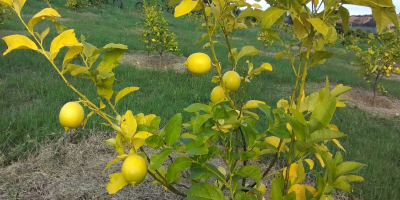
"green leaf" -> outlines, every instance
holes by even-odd
[[[255,157],[256,156],[256,152],[252,151],[248,151],[246,152],[242,150],[239,151],[240,160],[242,161],[246,161]]]
[[[327,171],[324,173],[328,175],[327,183],[331,184],[335,181],[337,172],[337,169],[333,159],[330,156],[327,152],[320,150],[317,147],[316,150],[321,157],[325,164],[325,170]]]
[[[340,164],[337,168],[337,174],[335,175],[340,176],[346,174],[352,173],[356,173],[363,167],[367,165],[361,163],[349,161],[350,162],[344,162]]]
[[[340,176],[335,180],[337,181],[352,182],[363,182],[364,180],[364,178],[360,176],[354,175],[349,175],[345,176]]]
[[[101,79],[98,75],[97,77],[97,82],[98,80],[97,84],[96,82],[97,90],[98,95],[108,100],[110,100],[114,92],[112,88],[115,78],[115,76],[112,76],[108,78],[104,79]]]
[[[190,173],[191,175],[186,179],[191,180],[199,180],[203,179],[206,181],[211,177],[213,177],[217,179],[222,182],[225,182],[225,177],[218,169],[218,168],[211,164],[207,163],[206,163],[202,165],[197,164],[193,164],[190,169]]]
[[[376,23],[376,26],[378,34],[382,33],[385,28],[386,30],[387,25],[392,21],[396,23],[397,19],[397,16],[395,15],[396,17],[395,19],[391,19],[390,15],[393,14],[396,14],[394,8],[387,8],[371,7],[372,10],[372,14]],[[397,23],[398,25],[398,22]]]
[[[170,146],[175,143],[175,142],[179,137],[181,133],[181,129],[182,117],[181,113],[177,113],[172,117],[166,125],[165,128],[165,140],[166,144]]]
[[[342,20],[342,24],[343,30],[345,34],[348,32],[349,22],[348,24],[350,16],[350,14],[346,7],[340,6],[339,9],[340,15]]]
[[[139,87],[127,87],[117,93],[116,98],[115,96],[115,101],[114,106],[116,105],[118,101],[128,94],[134,91],[139,90]]]
[[[255,142],[256,141],[256,137],[258,133],[254,126],[253,127],[251,123],[244,123],[240,126],[242,127],[243,134],[245,138],[245,140],[248,146],[252,146]],[[251,119],[247,119],[246,122],[249,120]]]
[[[315,172],[316,182],[315,186],[316,185],[315,189],[316,188],[318,192],[318,196],[317,194],[318,197],[321,193],[322,194],[323,191],[325,186],[325,182],[323,177],[316,171]]]
[[[271,113],[271,109],[268,105],[264,104],[259,104],[258,107],[266,116],[267,120],[268,128],[271,129],[273,125],[273,119]]]
[[[202,115],[196,118],[192,121],[191,121],[193,128],[193,132],[194,134],[197,133],[197,130],[213,116],[210,114],[205,114],[203,115]]]
[[[164,145],[164,141],[162,139],[159,135],[153,135],[151,136],[146,139],[145,138],[145,143],[151,148],[156,149]]]
[[[307,142],[309,143],[313,143],[322,142],[320,141],[335,139],[347,137],[347,135],[343,133],[338,131],[334,131],[330,129],[323,129],[321,130],[317,130],[310,134],[307,138]]]
[[[91,69],[88,67],[80,67],[76,68],[69,73],[73,76],[77,76],[84,73],[89,71]]]
[[[166,178],[168,183],[169,183],[173,182],[179,173],[188,168],[192,165],[192,161],[188,158],[184,157],[178,157],[173,163],[169,165],[167,170],[167,174]]]
[[[312,58],[311,66],[313,66],[319,64],[320,64],[320,62],[332,57],[335,54],[325,51],[316,51],[316,52],[312,54],[311,58]]]
[[[191,105],[186,108],[182,109],[186,112],[193,113],[193,112],[204,111],[204,112],[211,113],[211,107],[207,105],[199,103],[195,103]]]
[[[248,8],[246,9],[241,12],[240,13],[237,18],[238,19],[240,19],[248,17],[254,17],[259,21],[261,21],[261,18],[263,14],[263,11],[259,9],[256,9]]]
[[[244,46],[239,53],[237,57],[237,60],[241,60],[239,59],[246,56],[254,56],[259,54],[259,50],[257,49],[253,46]]]
[[[317,18],[308,18],[310,19],[306,19],[310,22],[317,32],[321,33],[324,37],[325,36],[327,35],[329,30],[327,26],[321,19]]]
[[[113,49],[109,51],[108,51],[103,57],[102,61],[101,61],[96,69],[98,70],[101,78],[108,78],[108,76],[104,76],[103,74],[109,74],[114,68],[118,66],[121,59],[126,50],[127,49]]]
[[[206,183],[195,183],[197,184],[193,184],[186,192],[187,196],[185,199],[186,200],[226,200],[225,196],[219,188],[213,185]]]
[[[244,178],[251,178],[257,182],[258,184],[262,178],[261,168],[255,165],[247,165],[249,166],[244,166],[239,169],[234,173],[238,175],[239,175]]]
[[[155,170],[159,168],[165,160],[173,151],[173,150],[169,148],[165,148],[160,152],[151,156],[150,164],[148,168],[151,170]]]
[[[342,181],[335,181],[331,186],[338,189],[342,190],[346,192],[351,193],[353,192],[353,190],[350,184],[346,182]]]
[[[336,98],[330,98],[330,99],[320,102],[322,103],[317,103],[317,104],[314,109],[310,118],[310,120],[314,119],[314,118],[320,121],[323,125],[325,127],[329,124],[332,118],[336,108]]]
[[[108,163],[104,170],[102,171],[104,172],[110,167],[116,163],[122,160],[123,160],[129,156],[125,154],[122,155],[118,156]]]
[[[278,52],[275,56],[275,60],[279,60],[285,57],[287,57],[287,55],[282,52]]]
[[[186,153],[193,155],[201,155],[208,154],[208,147],[204,146],[206,145],[198,146],[197,146],[195,142],[192,142],[188,144],[186,148]]]
[[[331,96],[335,97],[339,97],[340,95],[345,93],[351,90],[352,88],[347,86],[343,86],[343,84],[338,84],[340,85],[335,86],[335,88],[330,92]]]
[[[270,196],[271,200],[283,200],[282,191],[283,193],[284,184],[283,180],[280,178],[278,178],[277,176],[272,180]]]
[[[287,12],[286,10],[283,10],[279,8],[275,7],[270,7],[266,10],[265,10],[262,16],[261,23],[261,27],[263,31],[264,31],[272,26],[283,14]]]
[[[236,193],[234,200],[257,200],[256,196],[255,196],[252,194],[248,194],[242,191],[240,191]]]
[[[296,136],[299,141],[306,141],[307,135],[308,137],[309,131],[307,125],[303,124],[296,120],[297,119],[293,117],[288,114],[285,113],[286,118],[288,119],[291,126]]]
[[[33,50],[38,51],[38,47],[36,45],[32,40],[25,36],[21,35],[13,35],[9,36],[6,36],[2,38],[5,42],[9,48],[2,54],[5,55],[14,50],[19,49],[29,49]]]
[[[336,152],[334,159],[335,163],[336,166],[337,164],[337,166],[341,164],[342,162],[343,164],[343,158],[341,153],[340,152]]]
[[[290,138],[291,138],[291,134],[286,127],[286,124],[282,125],[281,125],[275,129],[269,131],[272,133],[272,134],[278,137],[283,139]]]

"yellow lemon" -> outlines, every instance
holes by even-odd
[[[70,128],[76,128],[80,126],[84,119],[84,110],[82,106],[77,102],[67,102],[61,109],[59,115],[59,119],[60,123],[63,127]]]
[[[124,161],[122,165],[122,175],[125,180],[125,181],[134,186],[135,185],[140,183],[145,179],[147,172],[147,164],[145,160],[145,159],[140,156],[135,154],[136,155],[131,155],[127,157]]]
[[[226,96],[224,90],[222,86],[217,86],[212,90],[211,95],[211,102],[215,103],[225,98],[226,98]]]
[[[229,71],[224,74],[222,80],[223,78],[223,83],[225,84],[225,88],[226,88],[228,92],[235,92],[240,86],[240,81],[241,83],[240,77],[238,73],[234,71]]]
[[[189,72],[196,75],[202,75],[208,73],[211,68],[211,60],[209,56],[207,54],[203,53],[195,53],[190,55],[184,65],[188,67]]]

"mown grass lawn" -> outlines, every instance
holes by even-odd
[[[0,58],[0,157],[3,165],[21,159],[37,150],[42,143],[55,140],[63,134],[63,129],[58,122],[58,112],[62,105],[69,101],[77,100],[78,96],[65,85],[48,62],[34,51],[18,50]],[[334,117],[333,123],[337,124],[340,130],[350,136],[341,142],[345,149],[344,158],[367,164],[359,173],[366,179],[363,183],[354,184],[355,195],[363,199],[400,199],[400,147],[400,133],[399,118],[384,118],[375,116],[356,107],[346,107],[338,110]],[[128,64],[123,64],[115,70],[117,79],[114,89],[117,91],[127,86],[139,86],[140,90],[131,94],[119,103],[117,110],[123,112],[129,109],[136,113],[153,113],[162,117],[163,126],[176,112],[182,112],[185,119],[189,120],[189,115],[183,112],[184,108],[195,102],[208,103],[209,93],[215,85],[210,81],[215,71],[200,77],[185,73],[177,73],[173,71],[150,70],[140,69]],[[111,5],[106,5],[101,8],[86,8],[76,13],[63,7],[63,3],[54,1],[54,6],[64,18],[60,22],[76,31],[78,38],[82,33],[90,44],[100,47],[108,43],[120,43],[128,45],[129,51],[145,50],[144,45],[139,41],[140,31],[143,26],[143,16],[133,8],[135,2],[125,2],[125,9],[121,10]],[[253,79],[246,90],[247,98],[262,100],[272,107],[276,107],[276,102],[282,98],[288,98],[294,81],[294,76],[287,60],[276,61],[273,57],[260,55],[251,58],[256,67],[268,61],[274,68],[273,72],[267,72]],[[307,83],[317,85],[323,83],[327,75],[333,84],[341,84],[368,89],[368,85],[351,71],[348,66],[353,57],[351,53],[336,55],[325,64],[310,70]],[[176,19],[170,14],[165,13],[165,17],[169,20],[170,30],[176,33],[176,39],[184,56],[200,51],[210,52],[202,49],[203,44],[193,45],[203,34],[203,30],[194,31],[200,23],[191,21],[186,17]],[[233,46],[239,48],[246,45],[252,45],[265,52],[277,52],[281,49],[277,43],[267,48],[255,38],[259,28],[251,28],[237,33]],[[11,34],[28,34],[14,15],[11,20],[0,26],[0,36]],[[90,82],[69,77],[70,82],[95,102],[98,102],[95,88]],[[41,1],[27,1],[23,11],[26,22],[34,14],[47,5]],[[384,84],[392,98],[400,98],[399,82],[395,80],[385,80]],[[228,63],[226,49],[220,46],[216,49],[226,72]],[[93,117],[87,125],[87,129],[108,130],[100,125],[99,117]],[[48,37],[54,37],[56,33],[51,23],[41,21],[36,30],[43,30],[49,25],[52,29]],[[0,52],[4,52],[6,48],[5,42],[0,42]],[[78,130],[82,137],[90,131]],[[244,66],[244,61],[239,64],[239,73]],[[340,44],[333,47],[340,49]],[[49,46],[50,40],[44,44]],[[309,93],[316,91],[305,91]]]

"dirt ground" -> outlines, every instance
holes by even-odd
[[[103,172],[104,167],[117,155],[113,149],[104,144],[104,140],[112,136],[105,133],[92,132],[88,137],[79,141],[71,139],[72,133],[67,134],[57,142],[44,145],[41,150],[27,159],[16,162],[8,166],[0,167],[0,199],[126,199],[149,200],[173,200],[182,198],[170,192],[167,192],[158,185],[152,186],[152,182],[151,177],[147,176],[144,182],[134,188],[127,186],[117,193],[113,195],[109,195],[106,190],[105,185],[109,180],[108,175],[120,170],[121,162],[113,166],[105,172]],[[367,111],[380,116],[387,117],[398,116],[400,112],[400,100],[378,95],[376,106],[372,107],[371,101],[372,93],[359,88],[355,88],[345,96],[353,99],[347,104],[350,106],[356,106]],[[122,58],[122,63],[126,63],[143,68],[152,68],[156,70],[161,70],[172,69],[180,73],[187,69],[183,64],[187,58],[168,53],[164,55],[163,59],[162,66],[158,66],[158,55],[148,57],[147,52],[129,52]],[[335,196],[335,199],[344,200],[351,199],[345,193],[340,193]],[[211,163],[221,166],[223,162],[215,160]],[[272,179],[263,180],[264,184],[268,185]],[[313,185],[310,177],[306,181],[308,185]],[[151,155],[155,150],[146,149]],[[265,169],[266,164],[258,163]],[[279,170],[279,166],[276,166],[273,171]]]

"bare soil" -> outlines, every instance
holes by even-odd
[[[178,56],[172,53],[168,52],[163,53],[161,62],[160,64],[160,59],[159,54],[150,54],[150,55],[145,51],[136,51],[134,52],[129,52],[125,53],[121,61],[121,63],[128,64],[141,68],[157,70],[172,70],[176,72],[181,73],[185,72],[187,68],[184,64],[184,63],[187,59],[186,57],[182,56]]]

